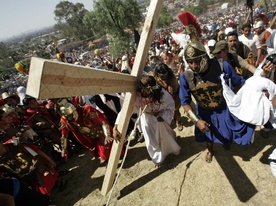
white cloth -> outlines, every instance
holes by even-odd
[[[17,89],[17,93],[20,99],[20,101],[19,105],[23,105],[23,99],[25,98],[26,94],[26,88],[23,86],[19,86]]]
[[[255,34],[251,33],[247,38],[244,34],[238,37],[239,41],[240,41],[245,45],[253,52],[255,58],[256,56],[257,58],[257,52],[258,36]]]
[[[266,40],[270,42],[270,43],[269,45],[267,41],[267,44],[267,52],[270,53],[276,50],[276,29],[274,29],[271,33],[271,35],[268,40]]]
[[[271,101],[274,96],[276,92],[276,87],[274,83],[270,80],[266,78],[257,76],[250,77],[236,94],[231,90],[225,82],[222,75],[221,77],[223,89],[223,95],[226,101],[228,107],[231,113],[233,114],[242,121],[256,125],[263,125],[268,122],[272,116],[272,111],[274,110],[272,106]],[[263,91],[265,88],[269,94],[269,98],[266,97]]]
[[[97,108],[97,106],[94,102],[90,101],[92,100],[94,95],[86,95],[82,96],[82,99],[85,105],[88,105],[94,108]]]
[[[125,54],[122,58],[122,60],[121,71],[125,71],[124,70],[128,71],[129,75],[131,72],[131,68],[129,64],[129,61],[127,60],[129,60],[127,56]]]
[[[226,36],[228,33],[235,31],[234,30],[232,27],[227,27],[224,32]]]
[[[105,96],[103,95],[105,94],[101,94],[99,95],[103,103],[105,104],[112,110],[116,113],[120,112],[118,111],[117,110],[115,104],[113,101],[114,100],[111,100],[107,101]],[[122,107],[123,102],[124,98],[124,94],[115,93],[113,94],[108,94],[111,96],[118,97],[118,98],[120,102],[120,107]]]
[[[276,162],[271,162],[270,161],[270,165],[272,173],[274,176],[275,178],[276,176]],[[276,161],[276,150],[275,148],[271,154],[270,154],[268,159],[275,160]]]
[[[165,159],[169,154],[173,154],[178,155],[180,152],[180,146],[175,142],[176,137],[175,133],[167,122],[158,122],[156,117],[150,114],[145,113],[141,115],[140,123],[141,121],[140,128],[144,136],[145,140],[146,147],[150,157],[155,164],[162,164]]]
[[[179,155],[181,147],[177,144],[176,139],[176,134],[170,126],[170,124],[174,116],[175,103],[172,97],[166,90],[162,89],[163,95],[161,99],[161,103],[148,103],[148,99],[144,98],[143,99],[139,93],[137,93],[134,107],[132,112],[139,114],[139,109],[144,108],[147,103],[147,107],[144,113],[140,116],[140,120],[138,126],[144,136],[145,140],[146,147],[150,157],[155,164],[162,164],[168,154],[172,154]],[[120,111],[117,118],[115,124],[118,124],[120,117],[121,112]],[[162,122],[158,122],[157,117],[162,117],[164,121]]]
[[[176,134],[170,126],[170,124],[174,116],[175,103],[172,97],[166,90],[162,89],[163,95],[161,99],[161,104],[155,103],[148,103],[145,111],[140,118],[140,122],[139,127],[144,136],[147,150],[152,160],[156,164],[162,164],[168,154],[174,154],[176,155],[180,153],[181,148],[176,142]],[[138,92],[136,99],[135,106],[134,110],[138,110],[135,112],[138,113],[140,107],[144,108],[145,104],[147,103],[146,99],[141,97]],[[158,122],[156,117],[162,117],[165,122]]]
[[[22,138],[25,139],[29,139],[33,140],[35,136],[38,136],[38,134],[31,128],[29,129],[24,132],[23,131]]]

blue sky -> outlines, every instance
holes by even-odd
[[[19,35],[22,33],[41,28],[53,25],[56,23],[54,19],[54,14],[55,6],[63,0],[1,0],[0,13],[0,39],[4,39],[15,36]],[[67,0],[75,4],[75,3],[79,2],[84,4],[85,8],[90,11],[92,10],[93,6],[93,0]]]

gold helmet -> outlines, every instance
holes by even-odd
[[[14,107],[7,104],[5,104],[2,108],[2,110],[6,112],[8,114],[14,113],[15,112],[15,108]]]
[[[78,112],[76,111],[76,107],[71,103],[68,102],[66,103],[65,104],[60,106],[60,111],[62,116],[67,117],[71,115],[73,115],[74,120],[77,120],[78,118]]]
[[[198,41],[196,42],[192,42],[187,45],[184,52],[184,56],[186,60],[196,59],[197,58],[202,57],[207,55],[206,51],[202,43]]]
[[[198,40],[201,35],[202,31],[198,22],[197,21],[197,20],[193,14],[187,11],[184,11],[178,15],[179,20],[181,21],[184,26],[185,32],[187,34],[190,36],[190,41],[192,41],[188,44],[187,45],[184,51],[184,56],[186,60],[194,59],[197,58],[202,57],[207,55],[207,53],[203,44]]]

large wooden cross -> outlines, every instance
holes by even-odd
[[[101,191],[102,195],[106,195],[110,190],[114,181],[123,144],[135,99],[136,89],[136,82],[140,78],[144,68],[149,48],[153,38],[158,19],[164,0],[152,0],[148,8],[148,12],[141,35],[131,75],[124,74],[89,68],[82,66],[75,65],[54,61],[47,60],[33,57],[31,61],[30,69],[26,93],[31,96],[41,99],[67,97],[87,95],[119,93],[120,92],[126,92],[125,99],[122,108],[122,114],[119,121],[118,128],[122,135],[122,140],[118,143],[114,142],[113,145]]]

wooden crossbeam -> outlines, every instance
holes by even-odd
[[[26,93],[36,98],[42,99],[51,98],[70,97],[78,95],[78,96],[96,94],[109,94],[121,92],[135,92],[136,86],[136,81],[137,77],[126,74],[115,72],[90,68],[83,66],[76,65],[60,62],[42,59],[36,57],[32,57],[31,62],[29,76],[28,80]]]
[[[118,143],[114,142],[108,164],[101,192],[105,196],[110,190],[114,181],[122,148],[128,125],[132,112],[133,106],[135,99],[136,87],[136,83],[140,78],[144,68],[150,45],[151,44],[158,19],[164,0],[151,0],[148,12],[138,46],[134,64],[130,75],[126,74],[111,72],[103,70],[93,69],[82,66],[37,58],[32,57],[27,85],[26,94],[40,99],[55,98],[101,94],[109,94],[122,92],[126,92],[125,100],[124,101],[118,126],[118,130],[122,133],[122,140]]]

